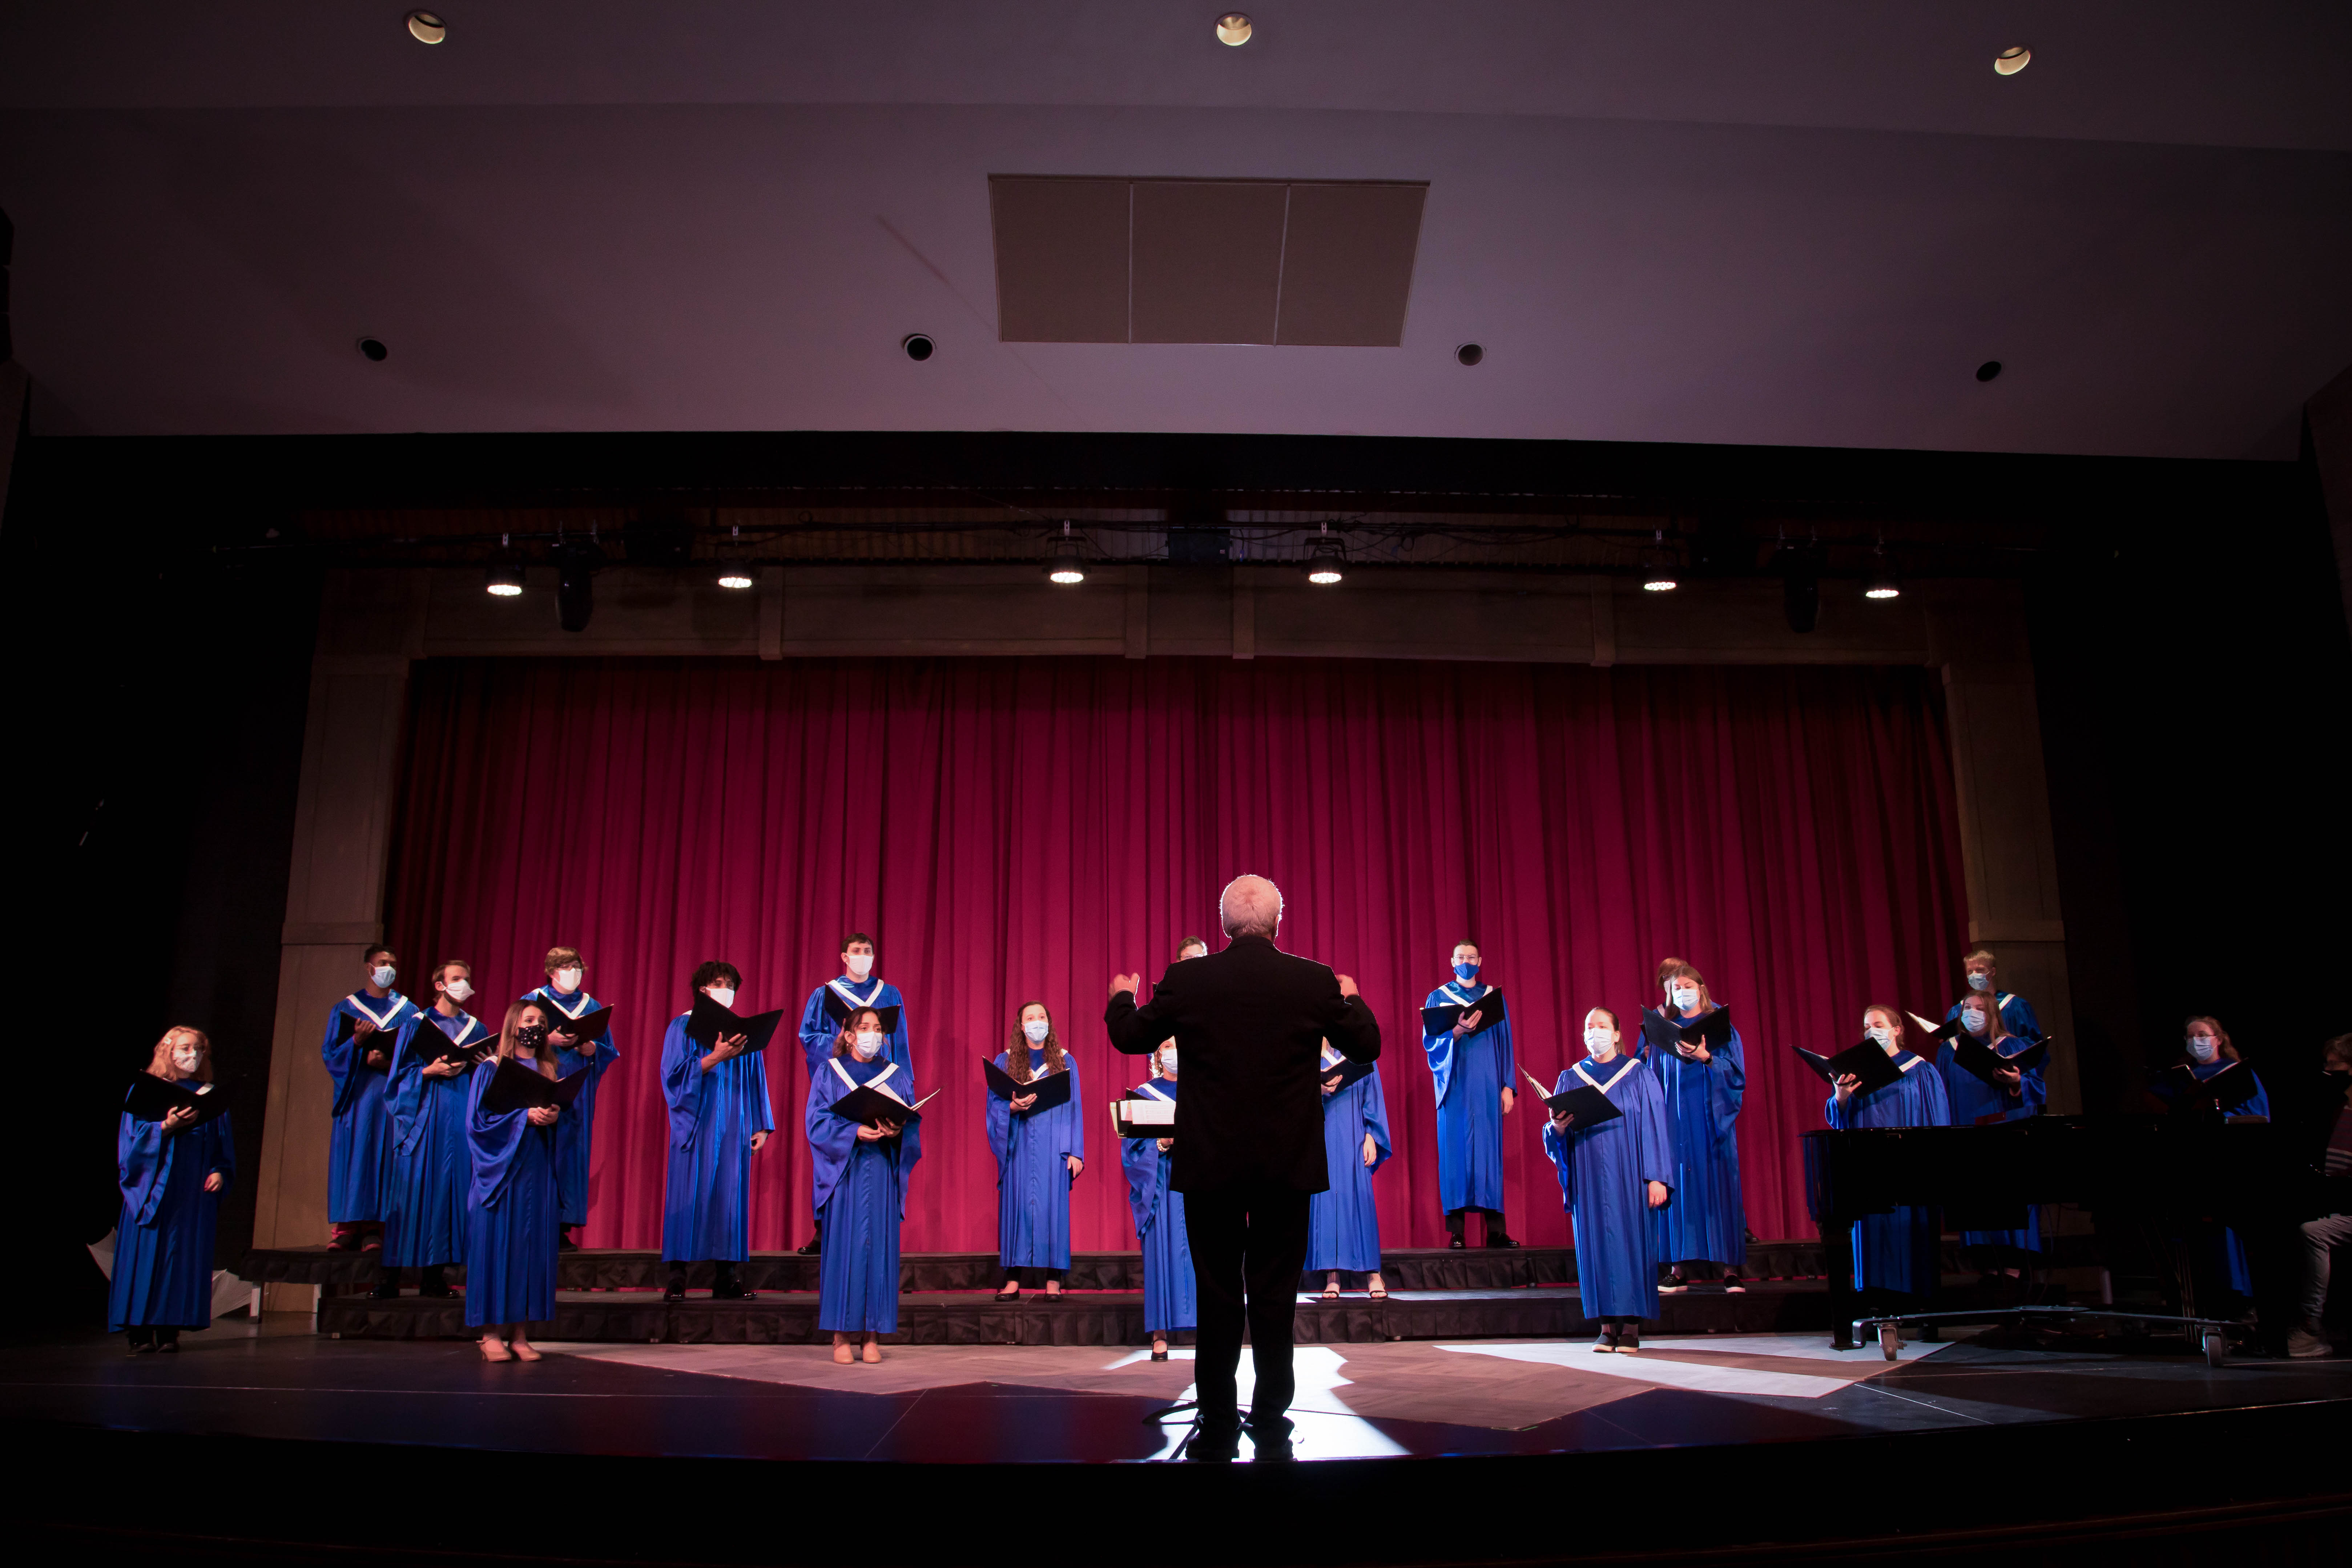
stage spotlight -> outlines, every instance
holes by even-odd
[[[604,563],[604,553],[594,542],[559,541],[552,552],[559,572],[557,591],[561,626],[567,633],[583,631],[593,613],[593,584],[595,572]]]
[[[1865,580],[1864,597],[1874,600],[1891,600],[1901,596],[1902,589],[1898,580],[1886,560],[1883,544],[1874,552],[1872,571]]]
[[[1070,521],[1066,520],[1062,524],[1063,535],[1052,542],[1045,569],[1048,580],[1055,584],[1073,585],[1082,584],[1085,578],[1080,542]]]
[[[731,526],[730,554],[719,562],[716,576],[717,584],[723,589],[740,590],[751,588],[755,584],[751,565],[740,555],[740,524]]]
[[[509,535],[501,533],[499,552],[486,569],[486,589],[490,595],[500,597],[517,597],[523,593],[525,582],[524,570],[519,555],[511,550]]]
[[[1219,16],[1215,24],[1216,36],[1221,42],[1230,47],[1239,47],[1246,43],[1253,35],[1254,27],[1251,18],[1245,14],[1238,12],[1229,12]]]
[[[1655,531],[1653,548],[1645,552],[1643,566],[1643,586],[1645,591],[1655,593],[1675,591],[1678,586],[1678,575],[1673,552],[1664,542],[1662,529]]]
[[[1307,582],[1318,585],[1332,585],[1343,581],[1345,554],[1342,540],[1330,536],[1327,523],[1321,535],[1311,542],[1308,557],[1303,564]]]

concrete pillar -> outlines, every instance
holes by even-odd
[[[336,572],[327,580],[313,669],[295,822],[261,1163],[257,1177],[256,1247],[318,1246],[328,1237],[327,1176],[332,1086],[318,1050],[327,1010],[358,985],[362,947],[381,939],[394,784],[410,664],[422,646],[426,574]],[[272,1287],[271,1309],[309,1308],[309,1287]],[[406,984],[428,959],[403,955]]]
[[[2021,585],[2011,584],[1936,584],[1927,596],[1931,659],[1942,672],[1958,811],[1970,942],[1995,952],[2000,988],[2030,999],[2053,1045],[2044,1076],[2052,1111],[2079,1112],[2081,1097],[2052,818]],[[1961,984],[1960,953],[1950,954],[1950,983],[1956,994]]]

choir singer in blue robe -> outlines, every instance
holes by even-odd
[[[1895,1063],[1902,1075],[1896,1081],[1867,1093],[1859,1093],[1859,1079],[1841,1075],[1825,1107],[1826,1125],[1836,1130],[1949,1125],[1948,1098],[1942,1075],[1929,1063],[1905,1047],[1905,1020],[1895,1008],[1872,1004],[1864,1014],[1864,1031]],[[1933,1297],[1940,1279],[1940,1227],[1933,1207],[1898,1206],[1886,1214],[1868,1215],[1853,1223],[1853,1288],[1866,1310],[1899,1309]]]
[[[1022,1085],[1061,1071],[1072,1075],[1069,1100],[1051,1109],[1033,1111],[1034,1093],[1008,1100],[994,1092],[987,1097],[988,1137],[1000,1175],[1000,1256],[1005,1280],[997,1299],[1011,1300],[1020,1295],[1019,1268],[1034,1267],[1045,1272],[1045,1294],[1058,1297],[1070,1261],[1069,1213],[1071,1188],[1084,1168],[1087,1146],[1076,1064],[1065,1052],[1045,1004],[1032,1001],[1022,1005],[1009,1048],[995,1058],[998,1066]]]
[[[1466,940],[1456,944],[1451,957],[1454,978],[1428,994],[1423,1007],[1453,1005],[1469,1008],[1450,1029],[1423,1036],[1437,1103],[1439,1187],[1452,1248],[1465,1247],[1465,1213],[1475,1208],[1486,1215],[1486,1246],[1509,1248],[1517,1245],[1507,1233],[1503,1210],[1504,1178],[1501,1118],[1514,1109],[1516,1068],[1508,1018],[1481,1030],[1474,1004],[1492,989],[1478,979],[1483,962],[1478,945]]]
[[[193,1110],[174,1110],[161,1121],[142,1121],[126,1110],[119,1118],[118,1183],[124,1201],[117,1224],[109,1302],[109,1331],[125,1331],[130,1352],[176,1352],[179,1332],[209,1327],[218,1203],[236,1173],[230,1119],[226,1112],[196,1126]],[[194,1086],[196,1093],[215,1092],[209,1037],[193,1027],[174,1026],[162,1036],[144,1071],[168,1082]]]
[[[1583,1040],[1589,1057],[1559,1074],[1553,1094],[1588,1086],[1601,1091],[1620,1115],[1589,1127],[1577,1127],[1565,1113],[1549,1119],[1543,1135],[1545,1152],[1556,1168],[1565,1207],[1572,1219],[1580,1300],[1584,1315],[1601,1324],[1594,1352],[1638,1352],[1640,1321],[1658,1316],[1657,1267],[1650,1214],[1673,1199],[1674,1152],[1664,1097],[1652,1068],[1620,1050],[1622,1030],[1614,1011],[1595,1007],[1584,1016]]]
[[[1736,1026],[1717,1051],[1703,1042],[1679,1042],[1647,1058],[1664,1095],[1676,1163],[1673,1203],[1655,1211],[1660,1259],[1669,1269],[1665,1289],[1680,1289],[1688,1282],[1690,1264],[1721,1266],[1726,1292],[1742,1292],[1747,1235],[1737,1130],[1745,1088],[1744,1047]],[[1696,968],[1682,963],[1667,977],[1668,1017],[1680,1025],[1700,1021],[1718,1008]]]
[[[848,1365],[856,1357],[855,1344],[862,1339],[865,1363],[881,1362],[877,1336],[897,1331],[900,1265],[900,1240],[909,1174],[920,1154],[919,1121],[900,1119],[856,1123],[832,1111],[835,1103],[856,1088],[868,1087],[904,1104],[914,1099],[910,1074],[884,1056],[887,1038],[876,1011],[856,1012],[837,1033],[835,1047],[811,1083],[804,1118],[814,1158],[814,1197],[819,1219],[829,1242],[822,1251],[818,1328],[833,1334],[835,1362]]]
[[[1129,1185],[1130,1207],[1141,1247],[1145,1326],[1152,1341],[1151,1360],[1167,1361],[1169,1332],[1197,1328],[1196,1281],[1187,1237],[1182,1194],[1168,1186],[1173,1138],[1122,1138],[1121,1163]],[[1128,1097],[1173,1102],[1178,1097],[1178,1047],[1172,1039],[1157,1047],[1151,1058],[1155,1079],[1130,1089]]]
[[[479,1349],[485,1360],[537,1362],[542,1355],[528,1340],[528,1324],[552,1320],[555,1300],[560,1234],[560,1201],[555,1131],[559,1109],[537,1106],[492,1116],[484,1108],[484,1095],[497,1076],[497,1064],[510,1059],[552,1081],[556,1076],[549,1037],[549,1012],[541,1003],[519,1002],[508,1006],[493,1060],[470,1075],[467,1094],[471,1206],[467,1251],[466,1321],[480,1331]]]
[[[550,949],[543,962],[547,983],[520,999],[541,1001],[554,1010],[551,1024],[559,1079],[584,1071],[591,1075],[558,1120],[556,1136],[562,1199],[563,1248],[577,1248],[576,1230],[584,1225],[588,1211],[594,1117],[601,1079],[618,1057],[609,1026],[593,1041],[565,1031],[564,1026],[599,1009],[599,1003],[583,990],[585,962],[576,948],[560,945]]]
[[[1965,954],[1962,962],[1967,986],[1971,995],[1992,998],[2000,1012],[2006,1033],[2030,1042],[2043,1037],[2032,1004],[2021,996],[1999,990],[1996,958],[1990,950],[1979,947]],[[1961,1005],[1955,1002],[1946,1014],[1947,1023],[1958,1015]]]
[[[451,1295],[444,1269],[465,1262],[469,1226],[471,1172],[467,1134],[469,1067],[435,1059],[451,1044],[484,1050],[492,1047],[493,1036],[461,1005],[474,994],[467,963],[447,959],[433,971],[434,1004],[423,1013],[411,1015],[398,1028],[388,1084],[396,1156],[376,1298],[397,1297],[402,1268],[418,1268],[421,1295]]]
[[[2253,1282],[2244,1241],[2235,1229],[2210,1223],[2194,1225],[2183,1238],[2189,1248],[2192,1289],[2198,1310],[2207,1317],[2242,1318],[2253,1296]],[[2189,1017],[2184,1024],[2184,1052],[2190,1075],[2201,1083],[2242,1061],[2229,1035],[2215,1017],[2200,1015]],[[2272,1112],[2266,1089],[2256,1075],[2252,1095],[2229,1111],[2229,1119],[2270,1120]],[[2174,1098],[2173,1086],[2158,1079],[2152,1091],[2168,1103]]]
[[[744,1035],[721,1037],[706,1047],[688,1036],[690,1010],[671,1020],[663,1041],[662,1077],[670,1130],[663,1228],[663,1259],[670,1266],[665,1299],[683,1299],[688,1264],[707,1259],[716,1262],[713,1299],[745,1300],[756,1295],[737,1279],[737,1266],[748,1259],[751,1156],[764,1145],[774,1126],[763,1052],[746,1055]],[[690,986],[731,1009],[741,980],[734,965],[712,960],[697,967]]]
[[[394,988],[398,960],[391,950],[376,943],[362,952],[362,987],[337,1003],[327,1019],[320,1055],[334,1084],[329,1169],[329,1217],[332,1229],[331,1247],[347,1251],[379,1246],[393,1175],[394,1147],[391,1115],[385,1096],[395,1028],[417,1009]]]
[[[1936,1059],[1944,1078],[1953,1126],[1987,1125],[2039,1115],[2046,1103],[2042,1066],[2001,1070],[2000,1087],[1989,1085],[1960,1062],[1957,1039],[1941,1043]],[[2022,1228],[1990,1231],[1962,1231],[1961,1242],[1988,1286],[1997,1276],[2021,1279],[2021,1270],[2040,1252],[2039,1205],[2029,1205]],[[1950,1016],[1958,1017],[1967,1037],[2004,1057],[2014,1056],[2029,1048],[2029,1041],[2015,1038],[2007,1023],[2007,1015],[1987,993],[1973,992],[1955,1004]]]
[[[1326,1274],[1325,1300],[1339,1298],[1341,1271],[1365,1272],[1370,1298],[1384,1300],[1388,1294],[1381,1269],[1381,1255],[1372,1176],[1392,1152],[1384,1093],[1377,1067],[1344,1088],[1336,1088],[1337,1076],[1327,1076],[1322,1083],[1325,1147],[1330,1187],[1310,1196],[1307,1271]],[[1325,1041],[1320,1064],[1326,1075],[1334,1075],[1348,1060]]]
[[[896,1008],[892,1026],[887,1031],[883,1059],[898,1066],[904,1075],[912,1075],[911,1051],[904,997],[896,986],[873,974],[877,948],[869,934],[855,931],[844,938],[839,957],[842,974],[815,987],[805,1003],[799,1032],[808,1072],[813,1079],[831,1055],[839,1029],[835,1008]],[[797,1252],[805,1257],[822,1250],[821,1223]]]

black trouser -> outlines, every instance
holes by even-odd
[[[1200,1418],[1204,1426],[1231,1426],[1237,1418],[1236,1372],[1246,1314],[1256,1381],[1251,1418],[1263,1425],[1285,1415],[1295,1391],[1292,1355],[1297,1290],[1307,1247],[1310,1194],[1282,1187],[1184,1194],[1187,1234],[1197,1280],[1195,1379]]]
[[[1474,1212],[1468,1208],[1447,1211],[1445,1218],[1449,1234],[1459,1237],[1465,1234],[1467,1213]],[[1486,1215],[1488,1234],[1505,1233],[1504,1215],[1500,1209],[1480,1209],[1475,1211]]]

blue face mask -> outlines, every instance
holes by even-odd
[[[1467,983],[1475,980],[1479,969],[1479,963],[1475,961],[1464,963],[1458,963],[1454,965],[1454,972],[1459,980]]]

